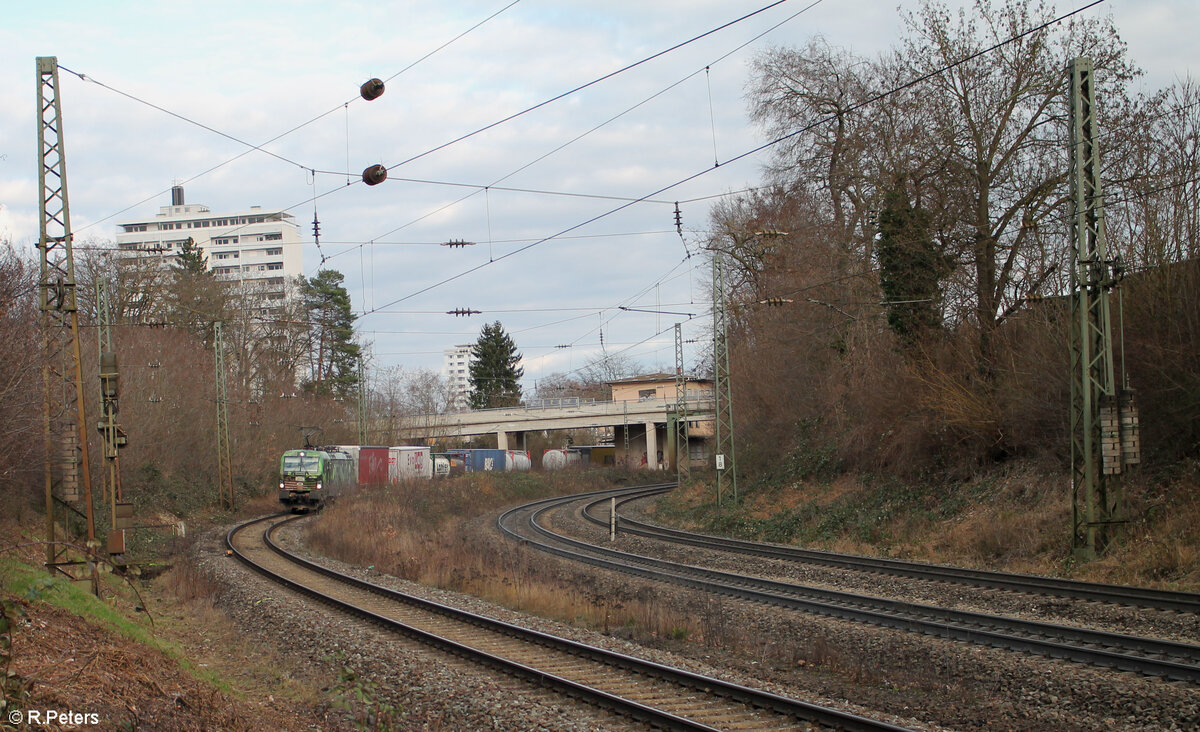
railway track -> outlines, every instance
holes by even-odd
[[[936,607],[758,578],[677,563],[604,548],[555,533],[538,521],[548,511],[585,499],[590,507],[599,503],[648,495],[667,489],[665,485],[608,492],[602,495],[575,496],[544,500],[513,509],[498,518],[499,528],[508,536],[563,557],[648,578],[800,611],[906,630],[952,639],[1193,683],[1200,683],[1200,646]]]
[[[318,600],[445,651],[484,664],[576,698],[583,699],[655,727],[677,730],[763,729],[897,731],[904,728],[677,669],[524,628],[409,595],[338,572],[288,552],[272,537],[279,528],[301,518],[276,515],[257,519],[230,529],[225,539],[232,555],[268,578]]]
[[[837,553],[802,548],[773,545],[694,533],[650,524],[619,515],[621,531],[661,541],[801,563],[811,564],[911,578],[1032,594],[1188,613],[1200,613],[1200,594],[1076,581],[1066,579],[1007,573]],[[585,507],[583,514],[586,519],[601,526],[608,525],[607,500],[597,500]],[[648,487],[645,492],[623,497],[616,506],[672,490],[674,483]],[[606,510],[603,519],[597,516],[597,508]]]

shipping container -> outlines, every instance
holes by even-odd
[[[498,471],[505,471],[508,458],[508,451],[496,449],[475,449],[470,451],[470,456],[467,469],[471,472]]]
[[[531,460],[529,454],[523,451],[508,450],[506,455],[505,470],[512,472],[522,472],[530,470],[531,466]]]
[[[580,452],[573,448],[566,449],[546,449],[542,458],[542,468],[545,470],[557,470],[580,465],[582,461],[582,457]]]
[[[576,451],[581,455],[582,462],[600,466],[614,466],[616,463],[616,450],[614,445],[596,445],[594,446],[577,446],[570,449]]]
[[[358,470],[359,485],[363,486],[372,485],[385,485],[389,479],[389,448],[382,446],[363,446],[360,450]]]
[[[432,478],[433,472],[433,465],[431,457],[431,448],[423,446],[395,446],[388,448],[388,481],[393,484],[406,480],[422,478]]]
[[[458,475],[469,471],[470,451],[461,449],[447,451],[444,456],[449,464],[449,475]]]
[[[354,460],[358,486],[377,485],[382,485],[388,482],[388,448],[380,446],[337,445],[332,447],[348,454]]]

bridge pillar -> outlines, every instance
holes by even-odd
[[[645,468],[654,470],[658,468],[657,429],[657,426],[653,421],[644,423],[646,439],[646,450],[647,462]]]
[[[496,432],[497,438],[497,449],[504,450],[509,450],[508,437],[508,433],[502,430]]]
[[[667,428],[665,437],[666,447],[664,455],[664,469],[668,469],[674,471],[676,468],[675,462],[677,453],[677,438],[676,417],[668,417]]]

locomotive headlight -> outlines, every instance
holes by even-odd
[[[318,490],[322,489],[322,484],[319,480],[316,485],[316,489]]]
[[[280,481],[279,485],[279,489],[281,489],[281,490],[285,488],[285,483],[282,481]]]

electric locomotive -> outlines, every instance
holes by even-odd
[[[337,450],[296,449],[285,451],[282,456],[280,466],[279,499],[282,504],[298,509],[320,507],[357,483],[355,462],[347,453]]]

